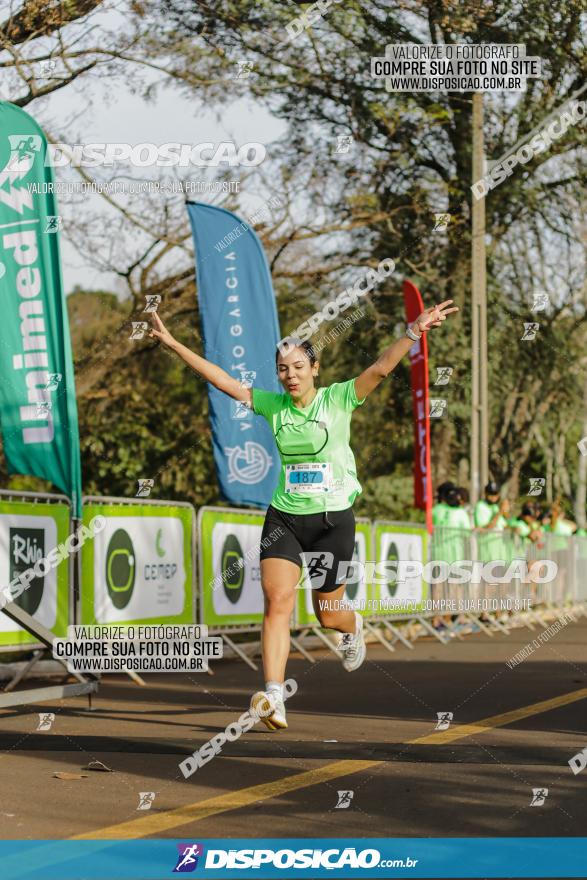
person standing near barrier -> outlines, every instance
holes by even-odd
[[[474,528],[479,532],[477,540],[478,554],[478,559],[484,563],[499,559],[508,560],[510,553],[502,538],[503,533],[507,526],[507,518],[510,512],[510,505],[507,499],[500,500],[500,487],[498,483],[491,481],[485,486],[485,497],[477,502],[474,509]]]
[[[155,311],[151,316],[153,327],[150,334],[176,352],[192,369],[217,388],[266,418],[273,433],[281,461],[280,476],[265,517],[261,541],[261,577],[265,603],[262,637],[265,690],[253,694],[250,708],[262,715],[263,722],[271,729],[287,728],[283,692],[286,664],[290,649],[290,623],[305,552],[330,559],[321,584],[312,594],[314,610],[322,626],[340,632],[339,646],[345,670],[354,671],[362,664],[366,652],[361,615],[340,607],[346,584],[339,574],[339,562],[352,562],[355,538],[355,522],[352,506],[361,489],[350,444],[350,424],[353,411],[388,376],[424,333],[446,321],[446,316],[458,310],[450,299],[425,310],[408,328],[405,336],[393,343],[357,377],[325,387],[314,387],[320,365],[310,342],[290,337],[280,342],[276,352],[276,372],[285,392],[281,394],[247,386],[218,366],[191,351],[172,337]],[[279,537],[266,540],[272,532]]]
[[[454,483],[447,481],[438,486],[437,491],[437,501],[432,508],[432,519],[433,525],[444,525],[449,508],[449,506],[446,501],[446,494],[448,490],[456,488]]]
[[[442,512],[440,525],[435,526],[433,546],[433,560],[450,564],[467,558],[470,554],[470,538],[471,524],[467,513],[463,506],[463,500],[461,491],[456,485],[449,483],[443,494],[446,511]],[[451,586],[447,580],[432,585],[432,599],[451,598]],[[434,618],[432,624],[436,630],[445,629],[448,622],[452,619],[457,619],[458,615],[447,615],[443,618],[439,617]]]

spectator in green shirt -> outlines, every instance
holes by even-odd
[[[444,525],[449,507],[446,501],[446,494],[448,490],[456,488],[454,483],[448,481],[439,485],[437,492],[437,503],[432,508],[432,519],[433,525]]]
[[[508,526],[521,540],[522,546],[526,547],[530,543],[536,543],[539,539],[541,535],[541,528],[539,524],[536,520],[534,509],[529,505],[524,505],[519,516],[520,517],[513,517],[508,520]]]
[[[577,528],[576,524],[571,520],[566,518],[559,499],[557,499],[553,505],[551,510],[546,512],[543,518],[543,527],[544,531],[558,537],[551,539],[550,546],[552,550],[565,550],[568,546],[568,538],[576,532]]]
[[[513,551],[511,544],[504,532],[507,526],[507,517],[510,511],[510,505],[507,499],[500,500],[500,485],[494,481],[490,481],[485,488],[485,498],[477,502],[474,509],[474,526],[479,532],[477,539],[477,558],[484,563],[499,559],[503,559],[506,563],[511,560]]]
[[[437,538],[435,542],[435,559],[450,563],[468,558],[471,550],[465,544],[466,535],[471,529],[469,518],[461,503],[461,496],[457,487],[453,486],[447,490],[445,496],[447,509],[444,514],[444,522],[439,526]]]

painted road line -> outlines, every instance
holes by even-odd
[[[410,744],[434,744],[439,745],[449,743],[464,737],[480,734],[491,728],[501,727],[532,716],[587,698],[587,687],[547,700],[491,717],[471,724],[463,725],[426,735],[410,741]]]
[[[187,805],[162,813],[157,813],[82,834],[71,836],[71,840],[94,839],[136,839],[152,835],[159,835],[165,831],[229,811],[238,809],[297,790],[373,768],[388,762],[381,760],[342,760],[323,767],[289,776],[279,780],[252,786]],[[440,731],[407,741],[405,745],[419,744],[440,745],[478,734],[587,698],[587,687],[566,694],[481,720],[475,723],[458,726],[446,731]]]

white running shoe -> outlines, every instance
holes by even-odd
[[[346,671],[353,671],[360,667],[364,660],[366,655],[366,646],[364,636],[363,621],[361,615],[355,612],[357,624],[357,630],[355,634],[349,633],[343,633],[339,641],[338,647],[343,656],[342,662],[343,666]]]
[[[251,711],[257,714],[262,722],[271,730],[284,729],[288,728],[284,703],[283,699],[275,692],[269,692],[259,691],[252,696],[250,706]]]

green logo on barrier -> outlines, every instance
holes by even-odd
[[[391,597],[394,597],[397,591],[398,586],[397,581],[397,564],[395,570],[395,575],[388,575],[387,588]],[[399,562],[399,555],[397,546],[395,543],[391,542],[388,549],[387,558],[387,562]]]
[[[359,579],[355,580],[346,582],[345,592],[346,596],[350,601],[355,599],[359,589]],[[355,541],[353,556],[353,561],[357,561],[359,557],[359,548],[358,543],[359,542]]]
[[[45,532],[43,528],[10,527],[9,532],[9,582],[32,567],[39,561],[45,557]],[[15,603],[25,611],[32,615],[37,611],[42,599],[45,581],[44,576],[32,577],[26,590],[16,598]]]
[[[222,550],[221,559],[221,575],[225,593],[230,602],[234,604],[238,603],[241,595],[244,583],[245,565],[242,549],[240,544],[235,535],[231,534],[226,537]]]
[[[161,558],[166,555],[166,551],[161,546],[162,528],[157,529],[155,547],[157,555]]]
[[[105,578],[109,596],[115,607],[119,609],[125,608],[129,603],[134,589],[136,569],[136,563],[133,545],[129,534],[123,529],[117,529],[111,537],[106,554]]]

